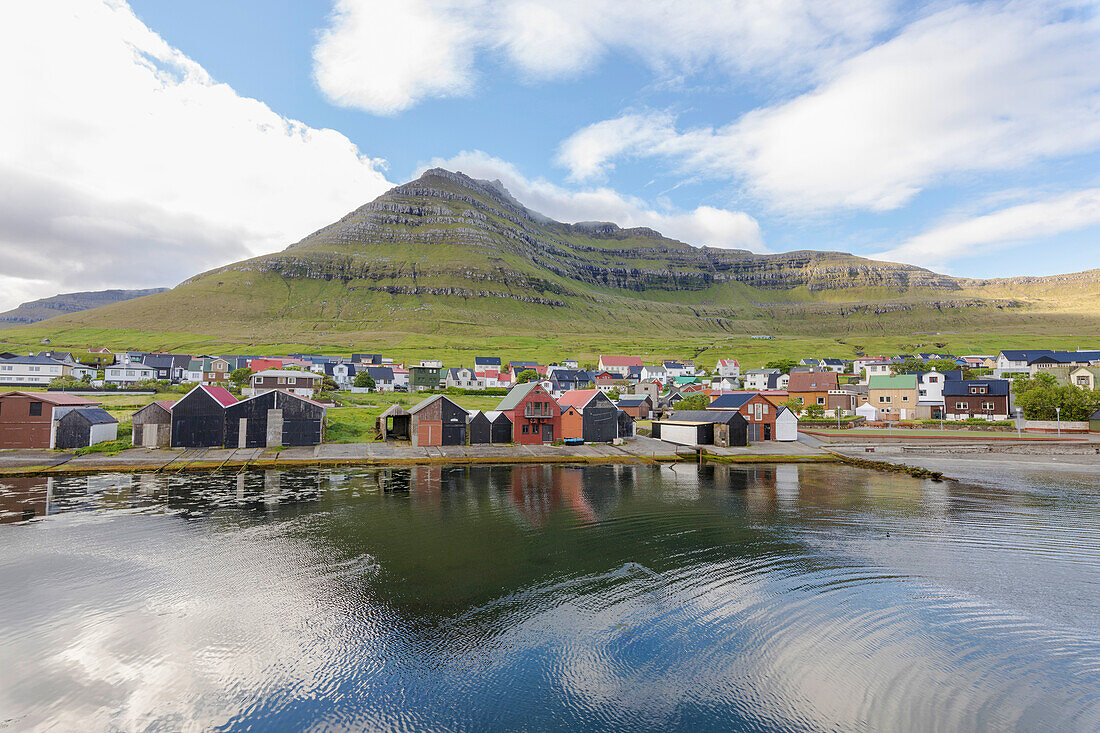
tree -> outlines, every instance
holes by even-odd
[[[1023,409],[1025,418],[1033,420],[1052,420],[1059,419],[1069,421],[1085,421],[1100,405],[1100,390],[1087,390],[1071,385],[1059,385],[1054,376],[1046,373],[1040,373],[1034,377],[1023,375],[1014,378],[1012,388],[1016,405]]]
[[[339,386],[335,380],[331,377],[326,375],[322,377],[320,389],[319,391],[328,392],[337,390]]]
[[[531,381],[538,380],[539,376],[536,370],[532,369],[523,369],[517,376],[517,383],[527,383]]]
[[[797,415],[803,410],[803,403],[797,398],[792,397],[779,404],[783,407],[785,407]]]
[[[806,417],[812,420],[818,420],[823,419],[825,415],[824,406],[814,403],[805,408],[805,413]]]
[[[764,368],[771,369],[779,369],[782,373],[789,374],[793,367],[798,366],[798,361],[791,359],[781,359],[773,361],[766,363]]]
[[[353,384],[356,388],[363,388],[374,389],[376,385],[375,381],[367,371],[363,370],[356,373]]]
[[[688,395],[673,405],[673,410],[704,410],[710,404],[709,396],[701,392]]]
[[[241,389],[250,383],[252,372],[248,367],[241,367],[232,371],[229,376],[230,381]]]
[[[613,389],[606,394],[612,401],[617,402],[620,398],[620,391],[617,389]]]

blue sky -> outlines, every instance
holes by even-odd
[[[1080,271],[1100,266],[1100,20],[1095,2],[898,3],[887,0],[808,0],[618,3],[611,0],[390,0],[278,1],[59,0],[7,4],[0,28],[0,92],[21,114],[0,120],[0,179],[8,195],[0,208],[0,307],[61,290],[170,285],[206,268],[281,248],[433,164],[502,180],[523,203],[563,221],[602,219],[650,227],[693,244],[779,252],[797,249],[829,249],[906,262],[961,276],[991,277]]]

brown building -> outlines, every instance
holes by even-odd
[[[53,448],[55,441],[55,408],[92,407],[99,404],[85,398],[73,395],[57,393],[38,393],[13,391],[0,394],[0,448]]]
[[[434,395],[424,400],[409,410],[411,429],[411,443],[415,446],[465,445],[467,436],[467,411],[443,395]]]
[[[626,413],[635,419],[648,419],[651,411],[653,410],[654,402],[649,395],[644,394],[622,395],[617,404],[618,408]]]
[[[798,399],[805,408],[814,404],[826,409],[828,402],[828,395],[830,390],[834,390],[838,387],[837,373],[829,371],[812,371],[808,372],[791,372],[787,390],[789,398]]]

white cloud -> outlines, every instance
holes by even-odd
[[[1042,200],[1010,207],[983,215],[942,224],[912,238],[895,248],[875,255],[879,259],[913,262],[927,266],[938,266],[955,259],[969,257],[1100,224],[1100,187],[1068,193]]]
[[[429,165],[463,172],[471,177],[490,180],[499,179],[515,198],[529,208],[559,221],[611,221],[625,228],[642,226],[654,229],[665,235],[691,244],[725,248],[744,248],[759,252],[764,251],[759,225],[754,218],[745,213],[707,206],[701,206],[689,212],[661,211],[652,209],[641,199],[623,195],[605,187],[576,191],[569,190],[544,180],[531,180],[522,175],[514,165],[479,151],[467,151],[448,159],[434,159]]]
[[[314,50],[315,81],[334,103],[389,115],[429,98],[463,95],[475,89],[477,57],[501,55],[525,77],[536,79],[564,79],[591,69],[604,56],[615,51],[636,59],[666,79],[713,67],[730,74],[751,73],[777,79],[831,64],[870,43],[874,36],[895,21],[889,0],[697,0],[688,3],[671,0],[500,0],[336,0],[329,26]]]
[[[246,256],[280,249],[389,188],[379,161],[364,157],[344,135],[283,118],[261,102],[238,95],[141,23],[123,1],[57,1],[7,4],[0,28],[0,96],[8,113],[0,116],[0,250],[6,284],[23,283],[0,289],[0,309],[13,306],[30,293],[40,298],[61,290],[170,285],[207,268]]]
[[[1094,11],[1042,3],[990,3],[949,8],[912,23],[892,39],[838,64],[816,89],[785,103],[752,111],[725,127],[675,131],[666,113],[632,114],[584,128],[562,144],[559,159],[577,179],[598,176],[617,157],[668,157],[682,171],[715,177],[743,179],[761,198],[782,209],[804,212],[837,208],[888,210],[901,206],[923,189],[957,173],[1005,170],[1047,158],[1095,149],[1100,143],[1100,24]]]

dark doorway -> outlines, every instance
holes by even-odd
[[[542,431],[542,439],[544,443],[552,443],[554,439],[553,432],[553,424],[544,424]]]

